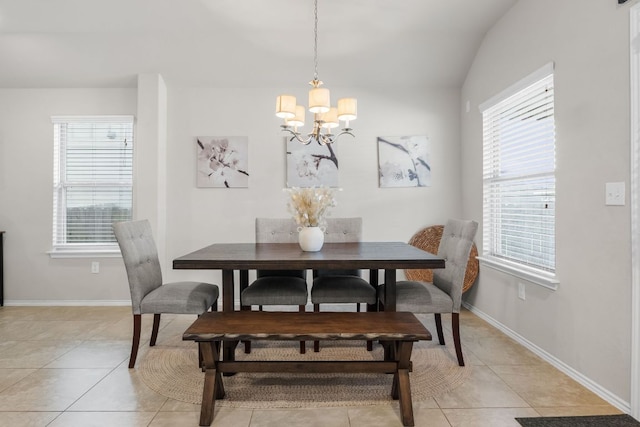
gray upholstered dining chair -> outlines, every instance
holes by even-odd
[[[460,366],[465,366],[461,347],[459,325],[459,317],[463,286],[471,249],[478,226],[477,222],[470,220],[449,219],[445,225],[438,249],[437,255],[445,259],[445,269],[433,269],[433,283],[414,281],[398,281],[396,288],[396,311],[407,311],[417,313],[434,313],[439,342],[441,346],[445,344],[441,318],[441,313],[451,313],[452,319],[452,332],[457,359]],[[384,285],[380,285],[379,292],[382,304],[384,306]]]
[[[140,340],[142,314],[154,314],[150,346],[154,346],[156,342],[162,313],[183,314],[194,314],[199,315],[211,309],[216,310],[219,293],[218,285],[199,282],[185,282],[163,283],[162,273],[150,224],[148,220],[113,223],[113,230],[121,251],[127,273],[131,296],[133,316],[133,332],[132,347],[129,362],[129,368],[134,368]]]
[[[279,306],[298,306],[299,312],[304,312],[308,299],[308,295],[306,275],[306,270],[256,270],[257,278],[246,288],[241,290],[241,306],[245,309],[258,305],[260,311],[264,305]],[[256,218],[255,225],[255,235],[256,243],[298,243],[297,225],[292,218]],[[300,352],[305,353],[305,341],[300,341]],[[250,352],[250,343],[245,342],[245,352]]]
[[[313,284],[311,290],[311,299],[315,312],[320,311],[320,304],[356,304],[356,309],[360,312],[360,304],[367,304],[367,310],[374,309],[377,301],[376,288],[367,281],[361,277],[361,270],[345,269],[336,270],[313,270]],[[326,222],[325,243],[345,243],[360,242],[362,234],[362,218],[356,217],[354,218],[328,218]],[[314,351],[319,351],[319,341],[314,341]],[[367,346],[370,351],[372,347],[372,343],[368,341]]]

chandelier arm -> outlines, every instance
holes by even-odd
[[[291,134],[291,139],[290,137],[289,141],[293,141],[294,139],[300,143],[304,145],[308,145],[313,139],[310,135],[308,138],[301,138],[300,133],[292,130],[287,126],[286,125],[282,125],[281,127],[283,131],[285,131]]]

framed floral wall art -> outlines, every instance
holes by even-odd
[[[302,187],[302,188],[323,186],[328,187],[338,187],[338,165],[337,148],[334,144],[322,145],[312,142],[307,145],[303,145],[295,140],[291,141],[285,137],[287,164],[287,187]]]
[[[247,188],[249,175],[248,166],[248,137],[244,136],[198,136],[196,140],[197,158],[197,187],[242,188]]]
[[[379,187],[420,187],[431,186],[431,171],[429,141],[426,136],[400,136],[398,137],[378,137],[379,183]]]

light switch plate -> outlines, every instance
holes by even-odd
[[[606,192],[605,199],[605,204],[611,206],[625,206],[625,182],[611,182],[610,183],[606,183],[606,187],[605,192]]]

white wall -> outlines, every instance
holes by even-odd
[[[53,159],[53,128],[51,122],[51,115],[136,114],[136,89],[112,89],[108,90],[88,89],[0,89],[0,229],[5,230],[4,255],[5,303],[29,301],[40,303],[44,301],[57,301],[92,300],[96,302],[126,300],[130,298],[121,258],[100,258],[101,274],[90,274],[90,263],[96,259],[51,259],[47,253],[52,245]]]
[[[169,99],[168,198],[167,215],[169,227],[167,254],[170,259],[214,242],[254,242],[254,221],[256,217],[287,217],[285,188],[286,182],[286,159],[284,138],[279,127],[281,123],[273,113],[275,98],[282,89],[236,89],[169,88]],[[340,167],[339,175],[341,191],[337,194],[338,204],[331,216],[362,216],[364,240],[407,241],[419,228],[436,223],[442,223],[447,217],[459,215],[461,208],[459,171],[459,137],[458,90],[373,91],[365,88],[332,89],[336,93],[348,93],[358,98],[359,116],[353,125],[357,137],[343,136],[336,144]],[[427,134],[430,138],[433,170],[431,188],[378,189],[376,136]],[[195,136],[247,135],[249,139],[249,189],[195,188]],[[183,272],[170,273],[173,278],[188,276],[195,278],[220,280],[218,273]]]
[[[477,105],[551,60],[555,62],[555,100],[557,152],[557,271],[560,281],[559,290],[553,291],[526,282],[526,301],[517,298],[517,278],[483,267],[478,282],[466,296],[467,302],[597,384],[627,407],[630,397],[630,344],[631,310],[630,212],[629,203],[624,207],[604,206],[605,182],[625,181],[629,189],[629,4],[621,7],[613,1],[588,0],[520,0],[487,35],[475,59],[462,90],[462,104],[470,100],[471,112],[461,111],[463,216],[477,219],[482,217],[482,124]],[[481,245],[481,229],[477,241]]]
[[[220,282],[219,272],[172,271],[171,259],[214,242],[253,242],[254,220],[257,216],[286,217],[284,140],[273,112],[275,97],[283,88],[229,89],[173,87],[164,84],[159,76],[142,75],[137,89],[0,89],[0,229],[5,229],[5,304],[97,304],[127,301],[130,295],[121,258],[101,258],[99,274],[90,274],[91,259],[51,259],[46,252],[51,248],[52,182],[53,172],[51,114],[133,114],[137,116],[136,133],[136,216],[150,216],[157,239],[166,231],[166,240],[157,243],[164,249],[163,263],[165,280],[185,280],[191,278]],[[359,119],[353,123],[356,139],[344,138],[338,141],[341,192],[333,216],[363,216],[365,240],[405,241],[421,228],[461,214],[459,156],[459,89],[407,90],[352,88],[341,90],[331,87],[334,92],[351,94],[359,99]],[[432,186],[424,188],[378,189],[376,136],[427,134],[431,140]],[[249,139],[249,161],[250,185],[248,189],[196,189],[195,137],[201,135],[247,135]],[[167,145],[162,141],[166,90]],[[305,91],[306,82],[300,82],[300,90]]]

